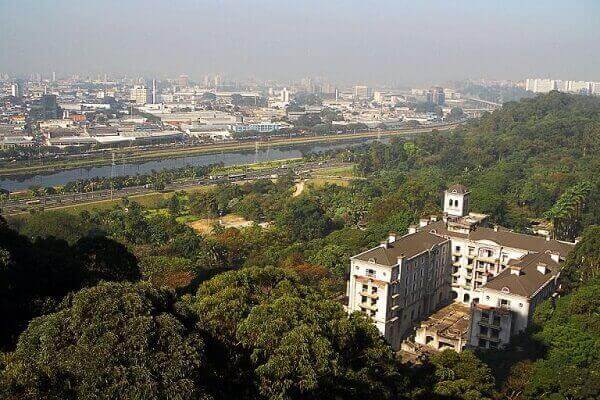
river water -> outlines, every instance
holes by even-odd
[[[0,177],[0,187],[12,192],[27,189],[34,185],[45,186],[51,186],[62,185],[75,180],[97,177],[103,177],[144,174],[154,171],[169,170],[183,167],[187,165],[202,166],[222,162],[227,166],[277,160],[282,160],[301,157],[307,153],[316,153],[329,150],[352,147],[375,140],[376,139],[363,139],[333,144],[295,145],[272,148],[262,148],[257,151],[236,151],[167,158],[137,163],[123,163],[116,159],[114,169],[112,165],[107,165],[91,167],[81,167],[34,175],[25,175],[13,177],[9,176]]]

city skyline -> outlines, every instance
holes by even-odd
[[[322,4],[311,1],[296,5],[269,1],[250,2],[210,1],[201,3],[183,0],[168,3],[129,1],[124,4],[111,1],[82,4],[67,0],[30,2],[7,0],[0,5],[0,62],[2,72],[27,74],[43,71],[55,71],[61,76],[78,73],[142,76],[163,78],[184,73],[197,80],[209,73],[219,73],[236,80],[248,79],[289,81],[308,76],[322,77],[333,82],[347,83],[421,85],[471,78],[522,79],[528,76],[550,77],[562,76],[566,79],[599,80],[595,68],[600,58],[593,45],[600,39],[600,29],[594,21],[600,5],[591,1],[547,1],[510,7],[505,2],[491,1],[484,3],[463,0],[457,4],[435,1],[424,4],[382,1],[366,4],[351,1]]]

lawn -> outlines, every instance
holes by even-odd
[[[351,178],[355,177],[354,170],[354,165],[349,165],[345,166],[340,166],[320,169],[316,169],[313,174],[318,177],[324,177],[322,176],[331,177],[336,177]]]

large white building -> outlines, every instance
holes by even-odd
[[[381,333],[395,349],[399,348],[402,340],[410,331],[414,323],[449,301],[450,241],[437,235],[424,231],[399,237],[393,233],[379,246],[366,251],[351,258],[350,276],[347,287],[349,311],[360,311],[371,317]]]
[[[525,81],[526,90],[536,93],[547,93],[553,90],[581,94],[600,94],[600,90],[596,89],[600,87],[600,82],[563,80],[545,79],[535,78],[530,78]]]
[[[469,329],[462,321],[461,309],[452,308],[452,318],[443,313],[427,323],[426,329],[417,332],[417,341],[423,345],[453,347],[459,352],[464,346],[500,347],[508,342],[511,336],[523,330],[529,323],[535,306],[554,292],[559,272],[559,264],[573,248],[574,244],[537,236],[516,233],[504,228],[487,226],[487,215],[469,212],[470,194],[465,186],[454,185],[444,192],[444,218],[432,217],[420,220],[419,226],[411,226],[407,235],[398,238],[393,234],[381,245],[351,258],[350,275],[347,290],[349,311],[359,311],[367,314],[392,346],[397,350],[403,340],[412,334],[419,322],[431,316],[433,312],[452,302],[471,308]],[[430,332],[434,329],[448,329],[449,326],[463,326],[464,329],[451,337],[454,345]],[[491,315],[491,324],[480,329]],[[446,323],[439,323],[439,319],[446,319]]]

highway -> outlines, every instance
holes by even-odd
[[[10,199],[1,201],[1,214],[6,215],[15,215],[38,209],[49,210],[75,205],[153,193],[158,193],[155,189],[145,186],[136,186],[112,190],[102,190],[90,192],[50,195],[33,199]],[[347,166],[345,163],[325,161],[326,162],[310,162],[291,165],[293,166],[250,171],[243,173],[226,174],[179,181],[166,185],[164,192],[182,190],[194,187],[211,185],[228,182],[241,182],[259,179],[272,179],[287,173],[291,170],[297,176],[305,175],[315,170],[320,169]]]

